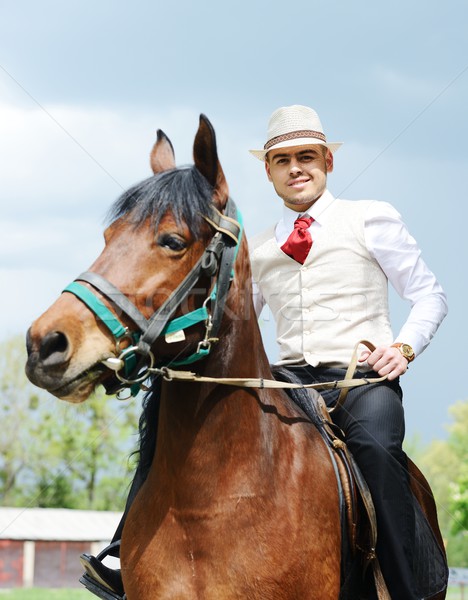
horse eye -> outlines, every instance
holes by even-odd
[[[175,252],[180,251],[186,248],[186,243],[184,239],[178,236],[169,234],[163,234],[158,238],[157,242],[161,247],[166,248],[170,250]]]

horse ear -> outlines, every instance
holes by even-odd
[[[194,158],[195,166],[213,187],[213,201],[219,210],[223,209],[227,201],[229,194],[228,186],[221,166],[218,158],[215,132],[210,122],[206,116],[201,113],[199,126],[194,143]]]
[[[156,174],[175,168],[175,159],[174,150],[171,142],[164,132],[158,128],[157,133],[157,139],[152,149],[150,156],[150,163],[153,173]]]

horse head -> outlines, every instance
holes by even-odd
[[[239,230],[235,219],[223,215],[229,202],[227,185],[218,157],[214,130],[207,118],[202,115],[194,143],[194,167],[176,168],[172,143],[160,129],[149,159],[154,175],[129,189],[117,201],[110,212],[110,223],[104,234],[105,248],[91,267],[66,289],[51,307],[33,323],[27,334],[28,359],[26,373],[30,381],[66,401],[79,402],[86,400],[99,383],[110,393],[116,392],[123,380],[128,386],[151,364],[183,359],[199,350],[201,339],[209,347],[209,339],[206,334],[207,307],[213,300],[213,286],[217,285],[218,269],[225,247],[234,247]],[[119,374],[130,355],[133,362],[129,374]]]

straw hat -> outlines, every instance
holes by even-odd
[[[260,160],[265,160],[266,154],[271,150],[279,148],[306,145],[325,145],[333,154],[342,144],[342,142],[327,142],[320,120],[316,111],[309,107],[297,105],[286,107],[282,107],[276,110],[271,116],[268,127],[268,140],[262,150],[250,150],[251,154]]]

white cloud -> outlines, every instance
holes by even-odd
[[[44,268],[47,264],[52,269],[65,265],[67,270],[77,266],[78,261],[83,268],[83,259],[92,258],[103,245],[101,224],[94,219],[76,218],[59,218],[43,216],[33,221],[24,222],[10,218],[0,221],[0,254],[3,263],[11,268],[38,267]]]
[[[196,130],[197,116],[186,110],[174,110],[164,114],[133,114],[97,108],[85,108],[69,106],[25,107],[0,103],[0,163],[2,167],[0,177],[2,193],[6,199],[4,209],[7,213],[16,212],[17,204],[21,202],[24,219],[41,213],[51,215],[56,211],[61,214],[74,210],[103,214],[110,202],[133,182],[150,175],[148,156],[157,128],[166,125],[175,137],[183,137],[189,120],[192,128]]]

